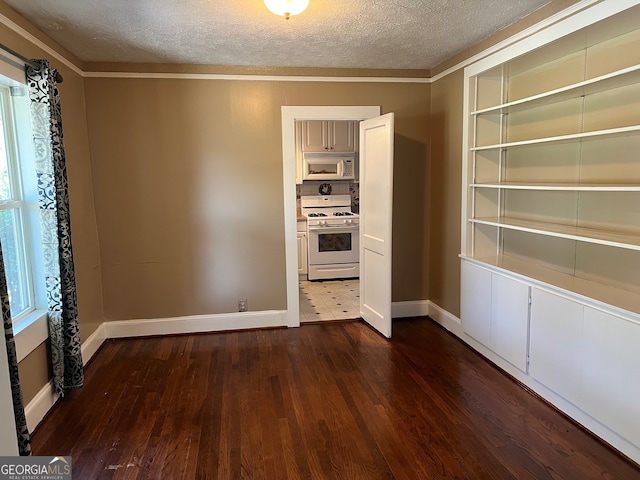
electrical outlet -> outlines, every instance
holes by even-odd
[[[240,312],[244,312],[248,311],[248,306],[247,299],[239,299],[238,302],[238,311]]]

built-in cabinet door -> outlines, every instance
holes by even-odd
[[[491,285],[491,348],[499,355],[522,371],[526,373],[527,369],[527,361],[529,330],[529,304],[530,288],[527,284],[492,272]]]
[[[590,307],[585,307],[584,311],[582,356],[583,388],[579,406],[586,412],[636,445],[640,444],[640,324],[614,315],[608,314]]]
[[[464,332],[487,347],[490,347],[491,341],[491,310],[492,304],[491,271],[466,262],[462,262],[461,267],[461,323]]]
[[[532,299],[530,372],[535,379],[635,445],[640,445],[640,368],[640,323],[583,305],[571,299],[534,288]]]
[[[583,306],[569,299],[537,288],[533,288],[532,297],[530,343],[530,360],[529,371],[533,378],[574,404],[578,405],[583,391],[581,373],[583,353],[582,346]]]
[[[461,323],[465,333],[522,371],[526,373],[527,367],[529,324],[529,285],[481,267],[462,261],[461,304]]]

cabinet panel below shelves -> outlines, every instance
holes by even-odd
[[[602,302],[605,308],[618,309],[640,315],[640,277],[628,279],[620,271],[594,271],[593,266],[590,274],[586,274],[582,271],[576,271],[577,275],[584,275],[584,277],[574,275],[574,269],[569,265],[574,259],[555,254],[555,258],[563,259],[565,265],[554,264],[550,258],[541,260],[532,256],[493,253],[485,256],[476,255],[473,259],[484,264],[502,269],[528,278],[539,283],[564,290],[598,302]],[[607,252],[599,251],[597,255],[605,255],[604,259],[611,257],[612,263],[622,263],[625,259],[615,259],[615,253],[620,254],[616,250],[611,252],[612,256],[607,258]],[[633,262],[634,267],[638,265],[638,259]],[[568,242],[565,248],[569,250],[570,245]],[[602,249],[609,248],[593,245]],[[589,263],[587,258],[584,263]]]
[[[580,375],[583,354],[582,349],[582,319],[584,306],[563,297],[535,288],[532,293],[530,340],[530,374],[538,381],[577,406],[583,391],[583,382]]]
[[[580,400],[580,407],[585,411],[636,445],[640,445],[640,395],[640,375],[637,368],[640,363],[640,325],[607,313],[590,308],[584,308],[583,332],[582,365],[584,394]]]

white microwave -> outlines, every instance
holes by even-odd
[[[355,167],[355,156],[323,154],[303,154],[303,180],[344,180],[355,179],[354,169]]]

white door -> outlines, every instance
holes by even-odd
[[[360,122],[360,313],[363,319],[387,338],[391,338],[392,330],[391,305],[391,262],[393,171],[394,131],[394,113],[389,113]]]

